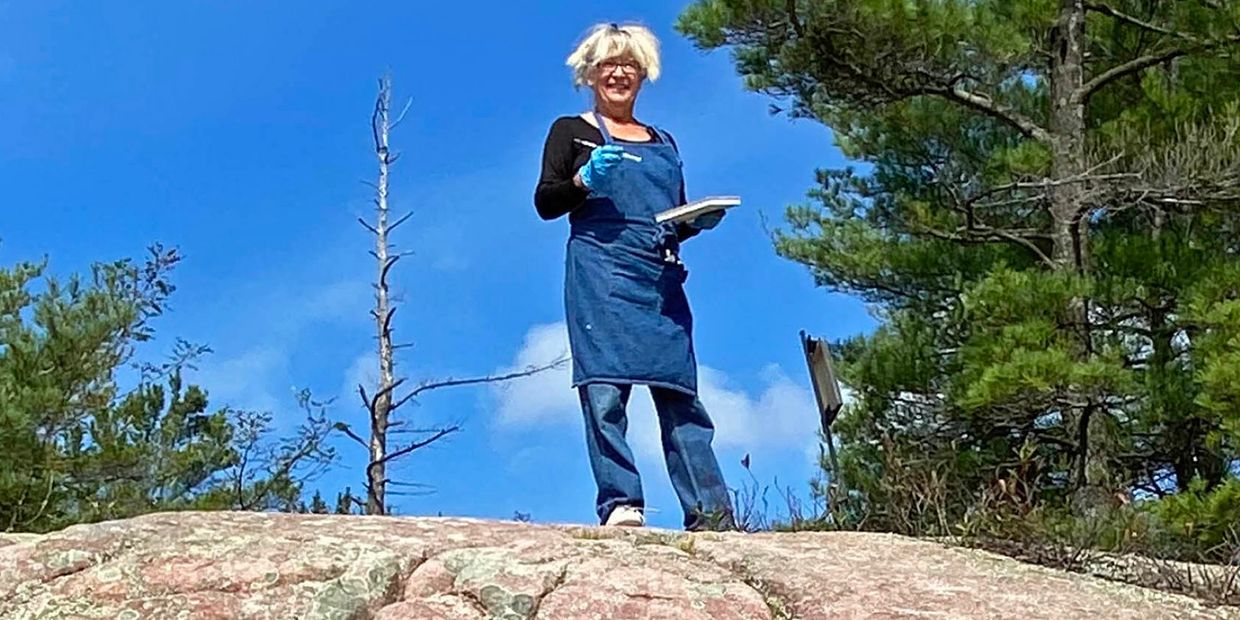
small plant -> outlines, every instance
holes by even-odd
[[[786,514],[774,511],[768,496],[773,486],[761,484],[751,468],[751,460],[748,454],[740,461],[750,480],[732,491],[735,509],[732,516],[736,529],[743,532],[820,530],[832,528],[831,522],[824,514],[821,498],[814,494],[812,503],[808,504],[796,495],[790,487],[780,487],[777,478],[773,483],[780,500],[786,509]]]
[[[733,518],[737,530],[748,532],[762,531],[769,529],[769,503],[766,497],[769,487],[762,486],[750,468],[750,457],[747,453],[741,461],[742,465],[749,477],[749,481],[742,484],[740,488],[732,490],[734,509]]]

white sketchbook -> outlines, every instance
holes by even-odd
[[[689,222],[701,215],[711,212],[730,208],[741,205],[740,197],[735,196],[711,196],[677,207],[664,211],[656,215],[656,222],[661,223],[669,222],[678,223]]]

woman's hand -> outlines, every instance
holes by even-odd
[[[615,145],[603,145],[593,150],[589,160],[582,166],[577,175],[585,187],[592,190],[599,190],[607,180],[608,175],[622,160],[622,148]]]

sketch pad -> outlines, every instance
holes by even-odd
[[[681,223],[688,222],[706,213],[730,208],[741,205],[740,198],[735,196],[715,196],[705,198],[671,209],[662,212],[656,215],[656,221],[661,224],[666,222]]]

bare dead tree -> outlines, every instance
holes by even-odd
[[[398,398],[396,394],[407,378],[395,376],[395,350],[408,346],[394,344],[392,322],[396,309],[390,287],[392,267],[409,252],[396,252],[391,240],[391,234],[411,217],[411,211],[392,221],[389,202],[389,172],[400,156],[390,148],[389,136],[403,121],[413,101],[409,99],[394,119],[391,106],[392,88],[390,76],[379,79],[378,92],[371,119],[373,145],[378,164],[377,182],[367,183],[374,191],[375,219],[373,224],[359,217],[360,224],[374,236],[375,246],[369,253],[376,260],[375,304],[371,312],[377,334],[378,380],[373,393],[368,393],[365,385],[359,384],[358,391],[370,422],[370,439],[363,438],[347,424],[337,423],[334,427],[368,450],[369,459],[366,471],[366,513],[374,515],[387,514],[388,485],[417,489],[424,485],[394,481],[388,476],[388,466],[392,461],[429,445],[460,430],[460,424],[406,430],[404,421],[392,419],[401,407],[424,393],[441,388],[503,382],[532,375],[564,365],[569,359],[563,356],[542,365],[530,367],[504,374],[489,375],[475,378],[426,381]],[[412,435],[416,438],[392,450],[388,440],[398,434]],[[408,494],[418,491],[394,492]]]

